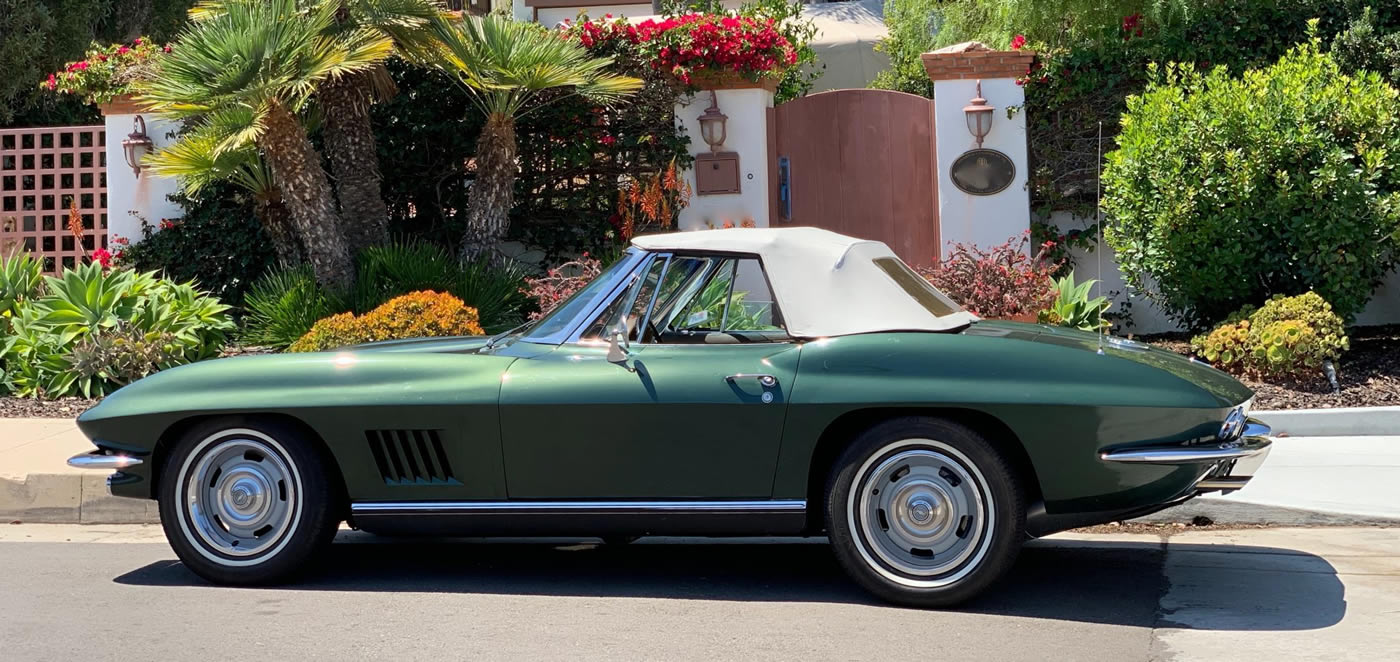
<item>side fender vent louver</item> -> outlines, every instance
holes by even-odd
[[[395,485],[461,484],[454,476],[442,443],[439,429],[423,430],[365,430],[366,438],[379,471],[386,484]]]

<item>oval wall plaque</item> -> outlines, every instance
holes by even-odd
[[[990,149],[974,149],[964,153],[955,160],[950,169],[951,179],[957,188],[972,195],[993,195],[1007,188],[1015,177],[1015,166],[1009,157],[1003,153]]]

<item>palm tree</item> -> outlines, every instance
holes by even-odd
[[[214,146],[214,156],[256,145],[268,165],[319,283],[334,289],[350,288],[354,279],[353,264],[327,176],[298,116],[320,84],[370,70],[390,56],[393,42],[380,33],[367,29],[349,30],[335,36],[330,35],[339,5],[330,1],[302,8],[296,0],[226,0],[218,14],[191,24],[179,38],[172,53],[164,58],[140,96],[155,111],[195,120],[195,131],[205,133]]]
[[[376,98],[393,94],[394,84],[383,65],[326,81],[317,87],[316,102],[322,114],[322,140],[340,205],[342,223],[351,254],[356,255],[365,247],[384,243],[388,238],[388,213],[383,198],[375,139],[371,125],[369,107]],[[335,20],[328,27],[327,36],[335,37],[360,30],[370,30],[392,40],[398,50],[406,55],[417,55],[435,44],[431,28],[433,21],[444,15],[445,10],[438,0],[301,0],[298,4],[304,8],[326,3],[336,7]],[[207,20],[221,13],[229,0],[204,0],[189,12],[194,20]]]
[[[611,103],[642,86],[639,79],[607,73],[612,58],[593,58],[584,49],[533,23],[517,22],[495,14],[484,17],[469,16],[458,22],[436,21],[437,34],[442,46],[431,63],[458,78],[487,119],[476,144],[476,174],[468,202],[467,227],[463,238],[462,255],[470,260],[496,247],[508,229],[516,167],[515,121],[530,110],[535,99],[542,91],[563,88],[567,91],[557,98],[578,94],[601,103]]]
[[[285,265],[300,264],[303,258],[300,242],[292,225],[289,210],[283,199],[281,189],[274,183],[271,170],[254,145],[232,150],[218,151],[219,137],[203,127],[185,133],[174,143],[148,156],[142,161],[158,175],[179,178],[186,194],[194,196],[217,181],[228,181],[250,192],[254,202],[254,213],[264,231],[272,242],[279,261]]]

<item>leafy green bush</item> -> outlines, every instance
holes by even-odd
[[[1318,370],[1324,360],[1335,360],[1350,347],[1341,318],[1333,312],[1330,305],[1314,291],[1296,296],[1275,296],[1258,309],[1247,306],[1233,314],[1207,334],[1202,334],[1192,339],[1192,348],[1199,356],[1227,371],[1265,378],[1300,378],[1318,374]]]
[[[296,352],[321,351],[361,343],[405,338],[482,335],[483,331],[478,322],[477,311],[450,294],[427,291],[418,291],[393,298],[360,317],[346,312],[334,315],[317,322],[308,333],[291,345],[287,351]]]
[[[1272,66],[1234,78],[1222,67],[1204,75],[1182,66],[1168,66],[1143,95],[1130,98],[1118,149],[1106,159],[1104,208],[1110,219],[1104,235],[1115,250],[1129,285],[1155,299],[1168,314],[1192,326],[1203,326],[1246,304],[1259,302],[1271,295],[1317,291],[1346,320],[1361,310],[1384,275],[1397,263],[1396,241],[1400,241],[1400,94],[1370,71],[1347,76],[1315,39],[1292,50]]]
[[[3,355],[5,387],[17,395],[50,398],[79,394],[93,398],[158,369],[209,358],[219,351],[234,325],[226,306],[190,284],[158,279],[152,274],[123,269],[107,271],[97,262],[66,270],[60,277],[44,277],[43,295],[22,301],[4,321],[10,330]]]
[[[309,332],[318,321],[338,313],[365,313],[396,297],[415,291],[430,290],[450,293],[478,311],[480,324],[487,330],[494,332],[513,327],[521,322],[528,299],[522,291],[525,272],[516,264],[493,265],[486,261],[463,263],[441,246],[417,241],[398,241],[366,249],[358,258],[357,287],[347,295],[338,296],[319,288],[308,269],[301,267],[273,271],[254,283],[246,296],[243,342],[281,348],[287,347]]]
[[[255,278],[276,264],[275,251],[255,215],[250,194],[228,183],[214,183],[194,197],[179,193],[170,198],[183,208],[183,215],[177,220],[158,219],[155,226],[142,220],[142,237],[118,237],[112,239],[118,264],[142,271],[156,270],[165,277],[179,281],[193,280],[223,301],[236,306],[242,304],[245,293]],[[140,239],[139,243],[126,243]]]
[[[279,348],[285,348],[307,333],[318,320],[343,310],[343,304],[338,298],[328,294],[319,287],[309,266],[303,265],[297,267],[278,269],[267,274],[252,284],[244,299],[245,314],[242,323],[241,343]]]
[[[1080,283],[1075,282],[1073,271],[1065,276],[1055,280],[1056,297],[1047,308],[1038,312],[1038,322],[1052,324],[1088,331],[1103,331],[1112,325],[1102,316],[1110,305],[1107,298],[1103,296],[1090,298],[1089,293],[1091,288],[1100,281],[1090,279]]]

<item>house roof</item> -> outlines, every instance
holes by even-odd
[[[887,331],[942,331],[960,327],[977,319],[919,277],[882,242],[863,240],[812,227],[784,228],[741,228],[647,235],[632,239],[635,246],[650,251],[750,253],[760,257],[791,336],[820,337]]]

